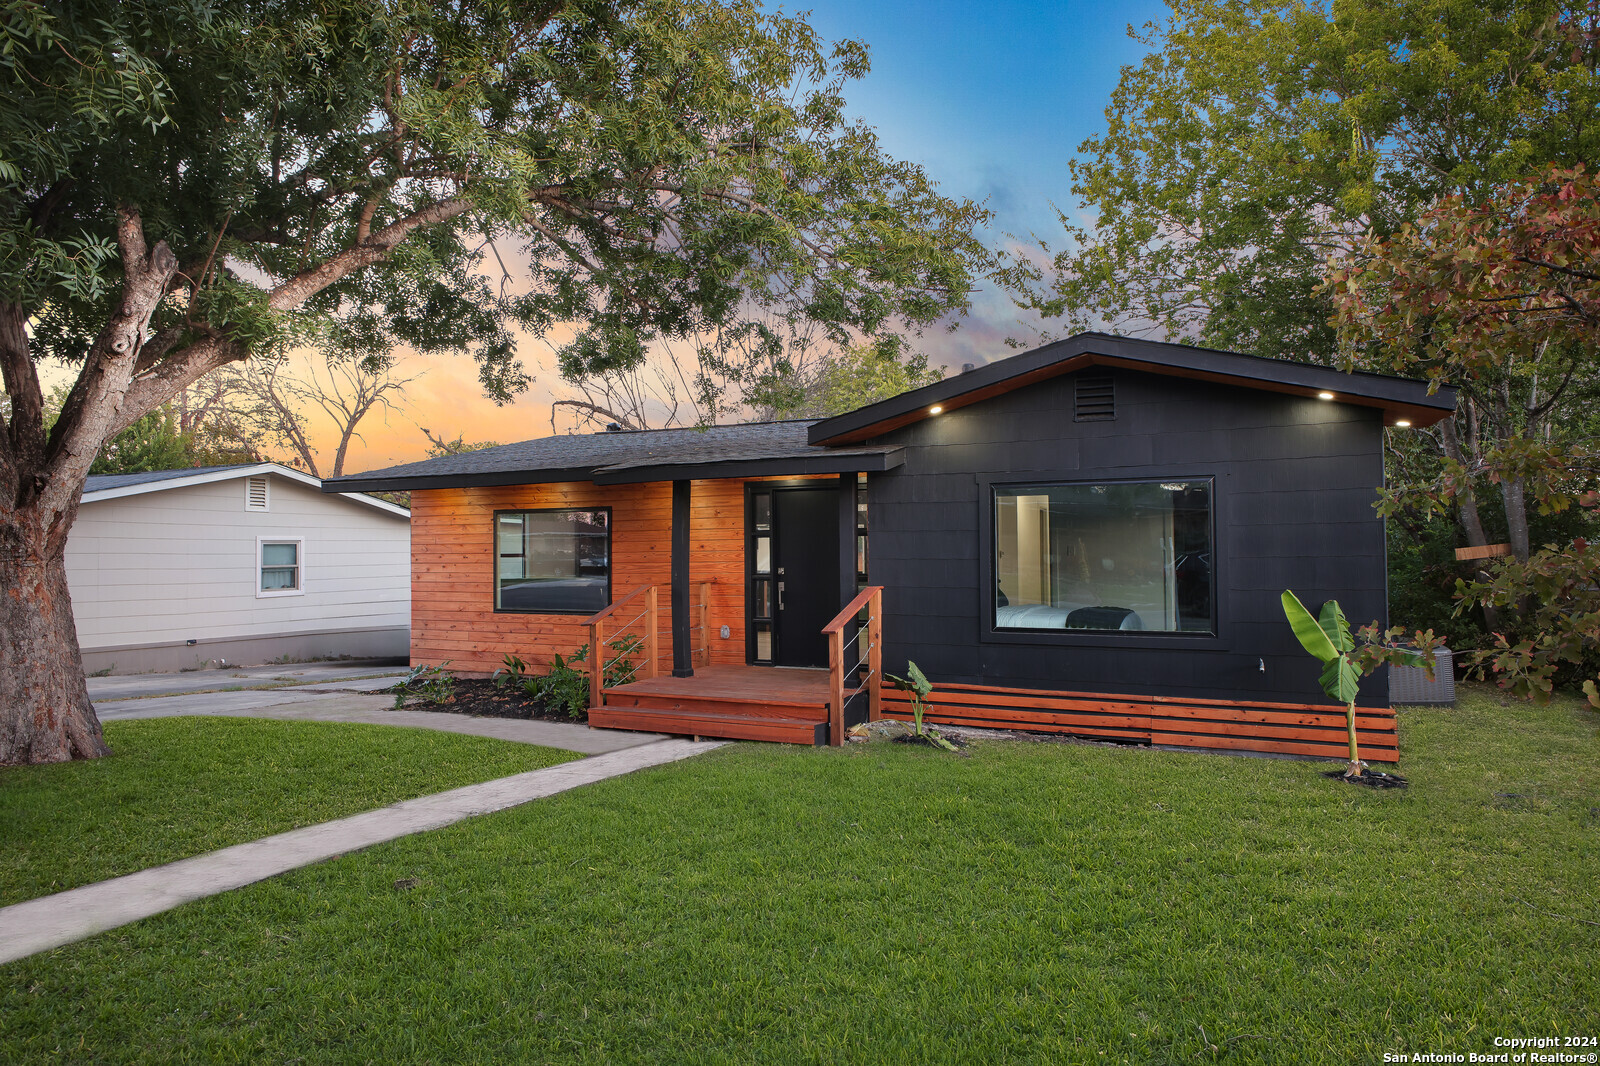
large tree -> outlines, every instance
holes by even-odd
[[[364,439],[357,428],[374,410],[402,411],[406,387],[415,379],[395,377],[393,359],[369,361],[349,355],[324,359],[313,356],[301,370],[286,357],[251,359],[218,372],[231,400],[228,417],[239,436],[288,453],[288,461],[317,477],[344,475],[351,442]],[[314,422],[338,435],[331,456],[321,455],[313,444]]]
[[[885,157],[868,128],[844,119],[842,85],[868,67],[863,45],[822,43],[807,24],[736,0],[575,0],[571,2],[400,4],[355,0],[299,5],[260,0],[18,0],[0,15],[0,365],[11,409],[0,434],[0,764],[96,756],[107,751],[83,683],[62,557],[90,463],[106,441],[217,367],[295,347],[333,328],[375,350],[400,343],[422,354],[471,349],[490,395],[505,398],[527,382],[515,354],[518,331],[540,336],[558,322],[582,323],[578,354],[593,370],[634,361],[653,339],[775,314],[818,323],[839,341],[933,320],[963,306],[981,250],[970,234],[978,209],[940,197],[919,167]],[[36,364],[54,357],[79,368],[61,415],[47,432]],[[529,265],[510,285],[483,267],[486,255]]]
[[[1316,289],[1326,258],[1350,251],[1368,230],[1385,237],[1448,194],[1478,195],[1550,163],[1575,164],[1600,158],[1595,7],[1579,0],[1234,0],[1170,0],[1171,17],[1134,35],[1151,50],[1140,64],[1125,67],[1105,113],[1106,130],[1084,142],[1070,168],[1076,208],[1060,213],[1067,237],[1059,253],[1012,258],[1003,274],[1024,304],[1081,329],[1106,323],[1266,356],[1334,362],[1338,353],[1330,300]]]
[[[1545,172],[1533,180],[1507,185],[1477,203],[1452,195],[1389,238],[1368,238],[1355,253],[1331,265],[1324,291],[1338,308],[1337,322],[1354,358],[1408,375],[1457,384],[1473,417],[1470,434],[1459,438],[1450,419],[1440,423],[1432,440],[1441,457],[1432,470],[1414,480],[1395,480],[1384,490],[1384,510],[1393,513],[1405,507],[1423,514],[1453,506],[1481,528],[1479,486],[1497,487],[1512,554],[1472,581],[1457,581],[1459,598],[1495,616],[1493,643],[1474,657],[1517,693],[1544,698],[1562,672],[1577,667],[1590,701],[1600,707],[1600,592],[1595,589],[1600,553],[1584,534],[1536,546],[1530,539],[1530,509],[1548,514],[1595,506],[1600,471],[1600,179],[1581,168]],[[1594,523],[1580,521],[1576,527],[1593,537]]]

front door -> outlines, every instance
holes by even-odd
[[[838,611],[839,581],[838,495],[835,487],[821,488],[782,488],[772,491],[774,558],[777,598],[774,625],[776,638],[774,661],[777,665],[809,667],[828,665],[827,640],[821,631]]]

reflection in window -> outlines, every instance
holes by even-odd
[[[1210,479],[1179,481],[1019,486],[997,488],[994,493],[995,551],[994,626],[1004,629],[1047,630],[1067,629],[1215,633]]]
[[[609,604],[609,510],[558,511],[502,512],[496,515],[496,610],[541,613],[595,613]]]

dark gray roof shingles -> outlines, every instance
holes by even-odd
[[[89,476],[86,481],[85,492],[95,492],[141,485],[221,471],[251,469],[261,464],[232,465],[201,467],[133,473]]]
[[[819,455],[875,454],[887,450],[878,446],[849,449],[824,448],[807,443],[806,434],[814,419],[731,425],[552,436],[346,476],[361,481],[551,471],[584,471],[621,470],[657,466],[679,466],[748,461],[798,459]],[[330,488],[345,479],[326,479]]]

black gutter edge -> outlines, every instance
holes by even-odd
[[[901,466],[905,460],[903,448],[883,452],[746,460],[731,460],[694,464],[642,466],[613,470],[597,469],[592,479],[596,485],[614,485],[687,479],[715,479],[796,475],[883,472]]]
[[[322,492],[329,493],[383,491],[405,491],[426,489],[466,487],[484,487],[592,480],[593,467],[559,469],[428,475],[402,475],[389,477],[358,474],[323,480]]]
[[[961,396],[1081,356],[1099,355],[1150,364],[1151,371],[1158,373],[1164,368],[1202,371],[1241,378],[1246,388],[1249,379],[1337,392],[1350,396],[1450,411],[1455,407],[1456,386],[1443,385],[1430,396],[1427,382],[1362,371],[1345,371],[1334,368],[1206,348],[1084,332],[862,408],[813,423],[807,430],[808,443],[816,445],[934,405],[946,403]],[[1247,373],[1240,361],[1267,372]]]
[[[406,491],[446,488],[481,487],[591,481],[599,486],[677,480],[887,471],[904,464],[904,449],[896,448],[866,454],[851,453],[741,460],[728,460],[689,464],[658,464],[613,469],[594,467],[390,477],[353,475],[323,481],[323,493],[383,491]]]

